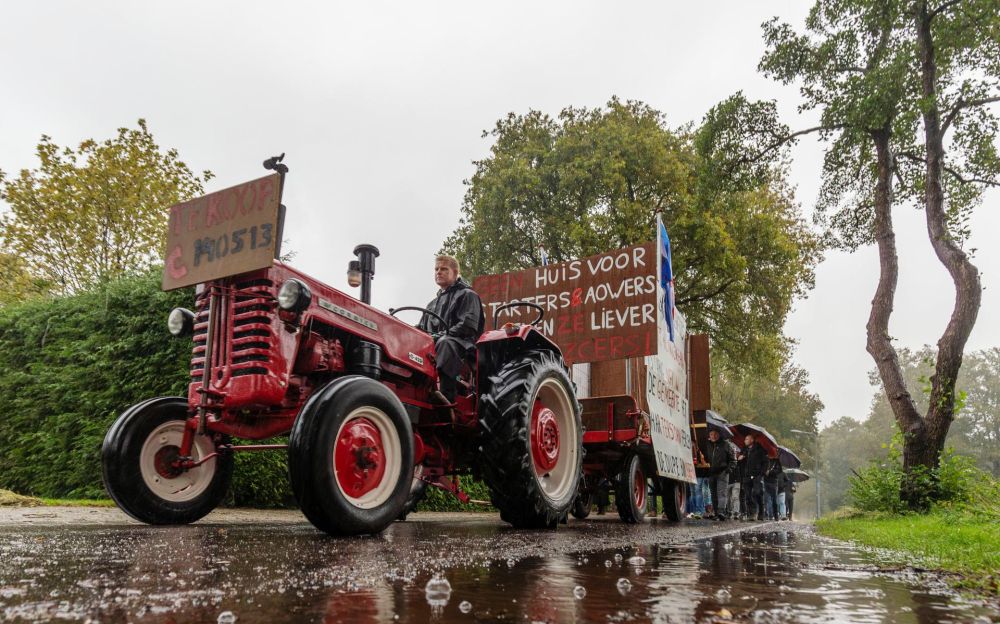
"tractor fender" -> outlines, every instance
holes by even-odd
[[[507,341],[520,341],[526,348],[543,349],[550,350],[561,355],[561,351],[559,347],[531,325],[514,325],[508,328],[503,328],[487,331],[477,340],[477,346],[481,349],[492,343]]]
[[[525,350],[544,350],[553,352],[565,366],[561,350],[557,345],[530,325],[513,325],[508,327],[487,331],[477,340],[479,385],[481,390],[488,387],[486,382],[490,375],[494,374],[509,360]]]

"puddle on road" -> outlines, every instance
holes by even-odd
[[[454,549],[421,532],[420,523],[407,523],[385,537],[349,541],[327,539],[310,530],[280,529],[274,531],[194,526],[181,529],[83,530],[67,534],[25,534],[14,540],[0,534],[0,621],[65,620],[87,622],[355,622],[647,622],[992,622],[999,614],[988,606],[960,599],[932,578],[874,572],[871,556],[843,543],[818,537],[803,528],[739,533],[699,540],[684,546],[666,544],[574,554],[559,554],[486,562],[498,554],[490,549],[490,533],[465,535],[457,528]],[[469,542],[478,544],[484,555],[477,565],[447,556]]]

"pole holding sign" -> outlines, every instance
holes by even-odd
[[[169,221],[162,289],[166,291],[259,269],[271,266],[280,243],[281,221],[279,208],[281,197],[281,175],[277,173],[171,206],[169,210]]]

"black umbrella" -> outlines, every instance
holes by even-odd
[[[778,446],[779,452],[778,459],[783,469],[797,469],[801,467],[801,461],[797,455],[786,447]]]
[[[804,471],[796,468],[788,468],[783,470],[783,474],[790,480],[794,482],[803,482],[810,479],[810,475]]]
[[[731,439],[733,435],[729,428],[729,424],[728,421],[717,413],[711,410],[706,410],[706,421],[709,431],[717,431],[720,435],[721,439]]]
[[[776,440],[765,428],[749,423],[744,423],[729,426],[732,432],[738,436],[738,444],[743,447],[743,441],[746,435],[754,435],[757,439],[758,443],[767,450],[769,455],[775,455],[778,451],[778,445]]]

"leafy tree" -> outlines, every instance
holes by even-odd
[[[767,162],[740,160],[734,150],[747,136],[738,123],[752,113],[764,127],[779,132],[773,107],[751,103],[736,95],[711,111],[700,127],[670,130],[659,112],[640,102],[612,100],[603,109],[565,108],[556,119],[537,111],[503,117],[487,135],[495,140],[488,157],[478,161],[463,202],[461,223],[443,247],[461,257],[470,274],[497,273],[541,264],[539,246],[544,246],[552,261],[564,261],[651,240],[656,213],[661,210],[672,239],[678,303],[693,330],[711,332],[719,363],[727,362],[731,368],[777,372],[787,346],[781,330],[793,299],[813,286],[813,268],[819,257],[817,241],[801,218],[784,179],[779,155]]]
[[[966,342],[975,323],[981,299],[980,275],[961,245],[968,233],[968,212],[979,203],[984,187],[1000,185],[1000,163],[995,142],[998,121],[987,106],[1000,100],[1000,33],[995,0],[818,0],[807,18],[805,35],[774,19],[763,26],[768,49],[760,64],[761,70],[785,83],[801,82],[802,109],[821,111],[820,126],[789,134],[771,144],[780,145],[807,131],[819,131],[831,142],[825,157],[819,216],[827,221],[834,241],[849,249],[874,241],[879,246],[880,278],[869,319],[867,347],[875,362],[897,423],[904,434],[902,497],[911,508],[923,508],[935,493],[922,491],[913,475],[935,472],[956,408],[956,384]],[[899,270],[891,210],[902,203],[913,203],[924,209],[931,245],[955,284],[955,302],[951,318],[938,342],[928,406],[922,414],[907,388],[898,355],[888,331]]]
[[[164,151],[156,144],[144,120],[139,119],[137,129],[120,128],[116,137],[100,142],[88,139],[75,150],[58,146],[46,135],[36,148],[41,167],[10,177],[0,170],[0,198],[9,204],[10,210],[0,222],[0,236],[3,240],[6,254],[21,257],[29,281],[43,281],[57,294],[68,294],[121,275],[140,272],[162,257],[168,206],[203,193],[202,185],[213,176],[207,170],[200,177],[194,175],[173,149]]]
[[[44,280],[33,277],[29,272],[23,260],[15,254],[0,252],[0,307],[18,301],[45,294],[49,291],[49,284]]]

